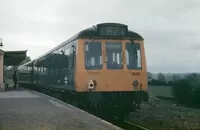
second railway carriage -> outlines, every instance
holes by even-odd
[[[144,39],[138,34],[129,30],[127,25],[116,23],[101,23],[89,28],[81,31],[72,37],[43,55],[36,59],[19,67],[19,84],[24,85],[31,85],[51,89],[62,90],[67,98],[72,98],[81,102],[82,104],[87,105],[95,104],[95,105],[100,111],[112,110],[107,113],[112,113],[115,109],[119,113],[123,113],[122,116],[130,112],[134,102],[139,101],[148,101],[147,82],[147,74],[144,44]]]

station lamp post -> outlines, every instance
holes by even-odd
[[[0,47],[3,47],[3,43],[1,38],[0,41]]]
[[[4,76],[4,62],[3,64],[4,60],[4,54],[3,50],[0,49],[0,92],[3,91],[5,91]],[[0,47],[3,47],[2,39],[0,39]]]

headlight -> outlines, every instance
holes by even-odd
[[[96,81],[94,80],[89,80],[88,83],[88,89],[94,89],[96,85]]]

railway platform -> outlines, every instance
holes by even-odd
[[[83,129],[86,130],[102,130],[106,129],[111,130],[120,130],[120,128],[109,123],[103,120],[88,113],[68,104],[43,94],[37,92],[19,88],[17,89],[4,92],[0,92],[0,130],[61,130],[59,129],[66,130],[70,129],[79,130]]]

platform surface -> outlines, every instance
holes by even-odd
[[[0,130],[66,130],[70,129],[79,130],[105,130],[103,129],[111,130],[115,130],[119,128],[96,117],[78,109],[70,105],[66,104],[47,96],[40,94],[36,92],[22,89],[22,90],[9,91],[5,92],[0,92]]]

